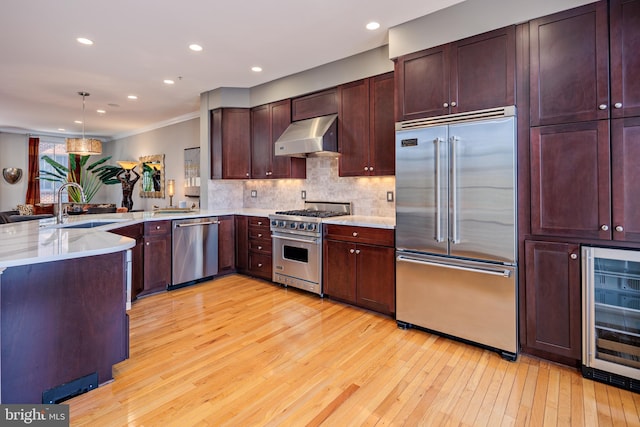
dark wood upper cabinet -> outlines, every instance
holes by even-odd
[[[581,307],[580,258],[579,245],[575,244],[545,242],[541,241],[525,241],[525,259],[526,293],[525,298],[526,320],[522,338],[526,351],[535,350],[545,352],[544,356],[557,356],[561,358],[560,362],[573,361],[573,366],[581,357]]]
[[[211,157],[210,161],[211,179],[249,179],[251,172],[251,125],[250,108],[222,108],[211,111],[211,130],[210,153]]]
[[[610,50],[611,72],[611,117],[625,117],[640,116],[640,0],[610,0]]]
[[[337,89],[334,88],[329,89],[294,98],[292,101],[292,110],[291,112],[292,120],[296,121],[321,116],[331,114],[336,114],[338,111],[338,104]]]
[[[569,236],[596,239],[611,239],[611,233],[611,199],[609,129],[608,120],[531,128],[530,138],[531,180],[531,232],[536,235]]]
[[[291,122],[291,99],[280,101],[251,108],[251,160],[252,178],[257,179],[288,178],[306,178],[306,160],[302,158],[297,158],[282,156],[275,156],[274,147],[275,142],[282,134]]]
[[[401,121],[483,109],[515,104],[515,26],[510,26],[455,42],[400,57],[396,62],[396,120]]]
[[[640,123],[640,117],[617,119],[612,120],[612,144],[612,202],[613,207],[612,234],[614,240],[620,240],[640,242],[640,184]]]
[[[530,21],[530,118],[532,126],[595,120],[609,118],[608,36],[608,21],[607,2],[601,1]]]
[[[386,73],[381,75],[338,86],[339,110],[338,139],[341,154],[340,159],[339,176],[360,176],[393,175],[395,171],[395,134],[393,108],[394,73]]]

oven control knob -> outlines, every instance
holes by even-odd
[[[295,222],[291,222],[290,224],[289,222],[289,228],[291,229],[295,229],[297,228],[297,224]]]
[[[310,231],[314,231],[315,229],[315,224],[311,223],[307,225],[307,230]]]
[[[271,220],[271,225],[272,227],[276,227],[277,225],[277,221],[275,220]]]
[[[300,223],[299,225],[298,223],[298,229],[303,230],[304,230],[306,226],[305,225],[304,223]]]
[[[279,221],[278,223],[278,227],[283,228],[286,226],[286,222],[284,221]]]

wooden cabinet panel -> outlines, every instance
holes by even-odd
[[[640,0],[611,0],[609,13],[610,21],[610,50],[611,72],[611,117],[625,117],[640,116],[640,65]]]
[[[339,161],[339,170],[340,176],[352,176],[367,175],[371,164],[369,156],[369,79],[365,79],[343,85],[338,87],[339,110],[338,134],[339,150],[341,154]]]
[[[131,249],[132,253],[131,292],[131,301],[135,300],[140,293],[144,290],[143,274],[144,268],[144,259],[143,255],[144,249],[144,243],[143,234],[144,228],[143,223],[139,223],[109,231],[115,234],[131,238],[136,240],[136,246]]]
[[[640,117],[617,119],[612,120],[612,191],[613,209],[612,232],[614,240],[622,240],[640,242]]]
[[[211,179],[245,179],[250,178],[251,166],[251,123],[250,110],[246,108],[224,108],[211,111],[211,160]]]
[[[235,215],[235,250],[236,254],[235,258],[236,268],[239,272],[247,273],[249,268],[248,252],[249,254],[248,245],[249,240],[248,227],[248,216]]]
[[[444,45],[404,56],[398,59],[395,64],[396,86],[396,121],[401,121],[448,114],[449,90],[449,45]]]
[[[238,263],[244,264],[246,258],[246,274],[262,278],[268,280],[272,280],[272,244],[268,218],[251,216],[246,218],[246,233],[243,228],[245,220],[241,220],[236,224],[239,224],[237,237],[238,241]],[[238,270],[244,270],[239,264]],[[244,238],[244,242],[239,241]]]
[[[515,104],[515,26],[511,26],[465,39],[452,44],[451,51],[451,91],[449,103],[451,113],[457,113]]]
[[[226,215],[218,218],[219,223],[218,234],[218,274],[226,274],[235,270],[235,223],[233,215]]]
[[[526,316],[525,343],[528,348],[571,359],[579,360],[581,356],[581,315],[580,260],[579,245],[574,244],[527,241],[525,245],[526,269]]]
[[[144,262],[144,289],[140,294],[141,296],[165,290],[171,281],[171,263],[172,252],[171,221],[153,221],[145,223],[144,248],[143,252]]]
[[[326,224],[324,231],[325,238],[323,251],[323,292],[327,295],[345,302],[367,308],[385,314],[391,314],[395,312],[395,262],[394,231],[389,229],[381,229],[369,227],[357,227]]]
[[[325,115],[338,113],[338,106],[337,89],[335,88],[325,90],[321,91],[295,98],[292,101],[292,120],[296,121]]]
[[[504,106],[515,104],[515,26],[510,26],[454,42],[401,57],[396,62],[396,120],[401,121]]]
[[[370,171],[370,174],[377,175],[395,175],[395,129],[394,106],[394,94],[395,86],[394,73],[392,72],[370,78],[369,88],[370,90],[369,105],[370,129],[369,133],[370,147],[370,152],[369,156],[374,167],[374,171]]]
[[[306,159],[283,156],[275,156],[274,149],[275,142],[282,134],[291,122],[291,99],[284,100],[252,108],[251,113],[252,130],[251,149],[252,178],[257,179],[288,178],[306,178]]]
[[[602,1],[530,21],[530,84],[531,104],[530,109],[532,126],[574,122],[608,118],[609,95],[608,58],[608,23],[607,2]]]
[[[356,303],[356,259],[349,251],[354,249],[354,244],[346,242],[330,240],[326,240],[324,245],[323,268],[323,290],[324,294],[343,301],[354,304]]]
[[[355,255],[357,258],[357,305],[368,308],[375,311],[388,314],[395,313],[395,249],[390,247],[386,247],[358,244],[356,250]]]
[[[530,141],[531,147],[531,233],[539,235],[570,236],[600,239],[611,239],[610,174],[609,132],[608,121],[588,122],[532,128]]]

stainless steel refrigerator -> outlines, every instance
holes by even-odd
[[[400,327],[415,326],[491,348],[500,352],[505,359],[515,360],[518,348],[517,327],[516,172],[516,135],[515,106],[396,123],[396,319]]]

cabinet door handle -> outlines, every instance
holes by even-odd
[[[262,263],[258,263],[257,266],[259,268],[260,268],[264,265]]]
[[[262,246],[258,246],[257,250],[258,248],[258,250],[262,250]]]
[[[443,106],[444,108],[448,108],[449,106],[450,105],[446,102],[442,104],[444,105]]]
[[[247,177],[251,176],[250,175],[248,172],[244,175]]]
[[[364,171],[368,171],[369,169],[366,165],[364,168]]]
[[[450,107],[454,107],[458,105],[457,104],[455,101],[452,101],[450,105],[452,106]]]
[[[576,260],[578,257],[578,255],[574,253],[572,253],[571,255],[570,253],[570,257],[572,260]]]
[[[156,230],[160,230],[161,227],[160,226],[156,226]]]
[[[605,104],[601,104],[597,107],[601,110],[606,110],[608,106]]]
[[[355,252],[356,254],[356,255],[360,253],[360,250],[358,249],[357,248]]]
[[[615,231],[619,232],[623,232],[624,230],[623,226],[619,225],[615,227]]]
[[[600,227],[602,231],[607,231],[609,230],[609,226],[606,224],[604,224]]]
[[[622,108],[622,103],[618,102],[614,104],[614,108],[618,109]]]
[[[356,232],[354,232],[352,233],[353,237],[357,237],[358,235],[358,233]]]
[[[350,249],[349,251],[352,255],[355,251],[354,249]]]
[[[259,222],[257,223],[259,226],[263,224],[262,223],[261,221],[257,221]]]
[[[260,233],[256,236],[259,238],[263,237],[262,236],[262,234]]]
[[[373,166],[370,166],[369,169],[369,171],[373,171],[374,170]]]
[[[150,242],[146,242],[146,245],[149,246],[150,244]]]

